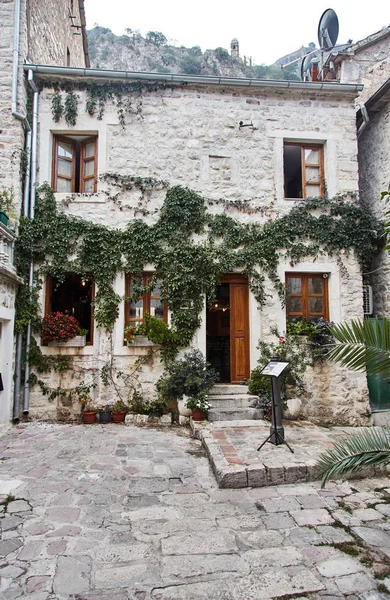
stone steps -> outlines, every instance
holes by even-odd
[[[245,385],[225,385],[221,384],[213,387],[208,396],[209,401],[212,406],[208,414],[208,420],[211,422],[219,421],[256,420],[264,418],[262,409],[251,408],[251,404],[256,401],[257,397],[248,393],[248,387]]]

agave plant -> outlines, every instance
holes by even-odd
[[[388,374],[390,370],[390,317],[379,320],[375,319],[360,321],[356,320],[331,327],[330,331],[339,343],[330,353],[327,357],[352,370],[367,370],[367,374]],[[390,429],[375,428],[365,430],[356,434],[343,443],[335,444],[331,449],[320,456],[316,465],[317,472],[322,481],[322,488],[330,478],[349,474],[360,471],[363,467],[390,464]]]
[[[373,428],[359,432],[343,443],[337,443],[329,450],[321,455],[316,464],[316,469],[318,474],[321,479],[321,484],[324,488],[327,481],[331,478],[343,476],[359,471],[366,467],[373,466],[382,466],[390,463],[390,428]]]

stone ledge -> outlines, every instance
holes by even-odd
[[[328,448],[330,444],[357,432],[356,428],[340,428],[324,429],[305,422],[305,426],[286,426],[286,439],[295,451],[291,454],[286,445],[276,447],[271,444],[264,447],[263,454],[257,451],[258,446],[268,435],[269,427],[263,424],[254,431],[252,427],[243,425],[243,422],[230,422],[230,439],[227,423],[221,428],[219,423],[195,422],[191,419],[190,424],[194,437],[202,442],[219,487],[228,488],[263,487],[315,481],[315,464],[318,456]],[[371,477],[380,472],[382,476],[387,469],[373,469],[366,469],[355,477]],[[234,436],[239,430],[241,438],[238,451],[234,446]]]

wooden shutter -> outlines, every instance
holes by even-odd
[[[230,312],[231,324],[230,328],[231,378],[231,383],[239,383],[250,376],[249,328],[249,300],[248,285],[246,281],[241,283],[230,283]]]
[[[95,136],[84,140],[81,144],[80,169],[80,193],[94,193],[97,189],[97,137]]]
[[[73,139],[56,136],[54,145],[52,182],[53,189],[57,192],[61,192],[70,193],[75,191],[75,178],[76,156],[76,143]]]

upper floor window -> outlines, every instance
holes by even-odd
[[[315,320],[321,317],[329,321],[328,297],[328,279],[321,274],[306,274],[292,273],[286,275],[287,309],[287,322],[293,322],[299,320]]]
[[[141,276],[128,276],[126,279],[126,296],[128,299],[126,302],[125,325],[131,324],[135,326],[143,324],[145,312],[167,323],[168,312],[166,302],[163,298],[163,284],[162,279],[155,275],[149,273]]]
[[[317,144],[313,144],[292,142],[284,142],[284,192],[285,198],[302,198],[324,196],[323,152],[323,146]]]
[[[92,193],[97,191],[97,136],[85,136],[81,135],[63,136],[55,135],[53,147],[53,162],[52,185],[53,189],[57,192],[63,192],[70,193],[74,192],[87,193]]]

